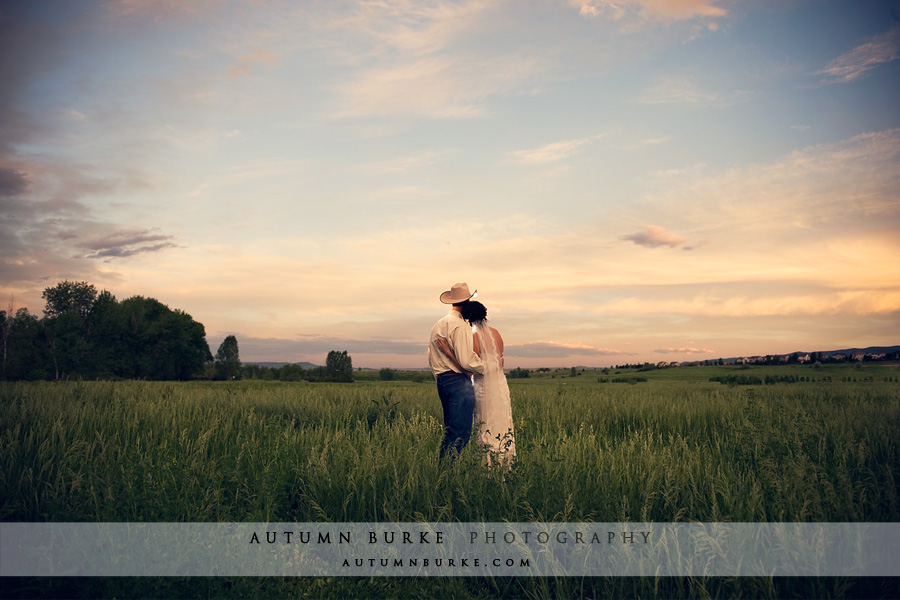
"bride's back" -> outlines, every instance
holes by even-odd
[[[500,367],[500,363],[503,352],[504,345],[502,337],[498,331],[494,328],[486,325],[488,335],[479,327],[474,334],[478,338],[479,354],[486,364],[492,366]]]

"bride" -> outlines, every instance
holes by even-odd
[[[462,317],[473,326],[474,350],[483,359],[485,366],[484,374],[474,374],[475,403],[474,420],[478,428],[478,441],[490,451],[486,453],[485,462],[489,466],[494,458],[503,466],[509,468],[516,457],[516,450],[509,389],[503,367],[503,339],[497,330],[487,324],[487,308],[478,301],[468,301],[461,305],[460,310]],[[455,360],[451,349],[445,341],[439,339],[439,347],[451,360]]]

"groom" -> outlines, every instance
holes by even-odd
[[[440,302],[452,305],[452,309],[434,325],[431,331],[428,352],[429,363],[437,382],[438,393],[442,404],[445,430],[440,449],[441,459],[449,454],[451,460],[459,453],[468,441],[472,430],[475,395],[470,372],[484,373],[482,359],[474,351],[472,329],[461,316],[460,307],[476,294],[470,293],[466,283],[455,283],[450,290],[441,293]],[[466,371],[462,371],[435,345],[438,338],[446,339],[459,365]]]

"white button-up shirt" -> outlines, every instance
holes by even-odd
[[[482,359],[474,352],[472,328],[456,310],[451,310],[448,314],[438,321],[432,328],[428,348],[428,356],[429,364],[435,376],[450,371],[459,372],[459,370],[451,361],[435,344],[436,338],[441,337],[447,340],[461,366],[469,372],[484,373],[484,365]]]

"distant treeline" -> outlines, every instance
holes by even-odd
[[[305,369],[298,364],[286,364],[280,367],[271,367],[263,365],[249,364],[241,365],[241,376],[246,379],[287,381],[288,382],[302,381],[325,382],[353,382],[353,374],[352,359],[346,351],[330,351],[326,359],[326,365]]]
[[[832,382],[838,380],[830,376],[823,377],[787,375],[780,376],[772,375],[766,375],[762,378],[757,376],[741,375],[733,375],[729,376],[718,376],[709,378],[709,382],[716,382],[731,385],[771,385],[782,383]],[[839,381],[844,382],[876,382],[875,378],[871,376],[862,377],[846,376],[840,378]],[[898,381],[896,376],[887,376],[881,381],[890,382]]]
[[[646,382],[649,380],[645,377],[629,376],[627,377],[620,377],[610,378],[602,377],[598,378],[598,383],[624,383],[633,384]]]

